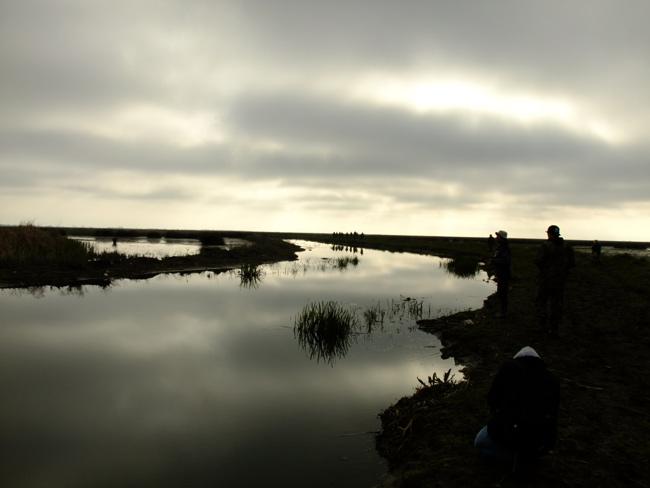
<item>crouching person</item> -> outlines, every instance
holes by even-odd
[[[557,417],[559,405],[559,384],[556,378],[547,370],[544,362],[532,347],[525,346],[514,357],[503,364],[495,377],[488,395],[490,417],[486,426],[480,430],[475,439],[475,445],[486,460],[509,466],[515,472],[525,472],[537,458],[555,446],[557,431]]]

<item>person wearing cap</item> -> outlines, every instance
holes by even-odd
[[[575,260],[573,249],[565,243],[560,234],[560,228],[556,225],[550,225],[547,230],[547,239],[540,247],[535,262],[539,271],[536,304],[538,320],[541,330],[552,336],[557,336],[563,308],[565,283],[570,269],[575,265]]]
[[[500,310],[497,316],[499,318],[505,318],[508,306],[508,294],[511,275],[511,253],[510,251],[507,232],[503,230],[496,231],[496,248],[491,261],[495,275],[495,280],[497,284],[497,296],[499,300],[499,304]]]
[[[488,422],[476,435],[474,444],[484,459],[497,462],[510,463],[515,471],[547,452],[554,447],[557,436],[557,419],[559,407],[559,383],[556,377],[548,371],[544,362],[536,351],[531,346],[525,346],[515,354],[513,358],[503,363],[495,376],[487,397],[490,414]]]

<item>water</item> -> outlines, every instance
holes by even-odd
[[[362,487],[374,485],[387,468],[374,450],[374,432],[381,428],[376,414],[404,395],[412,394],[419,378],[454,367],[453,361],[440,359],[438,339],[418,330],[405,304],[408,298],[421,302],[424,315],[479,306],[493,288],[481,273],[476,279],[459,279],[445,272],[445,259],[365,250],[358,263],[339,269],[333,258],[353,255],[305,242],[312,249],[301,254],[300,261],[263,267],[261,281],[243,283],[236,272],[161,276],[145,281],[122,280],[109,288],[0,290],[0,430],[0,485],[16,487],[47,486],[212,486],[235,487],[264,486]],[[359,314],[377,302],[391,312],[369,333],[355,335],[346,356],[316,362],[294,337],[293,320],[307,303],[318,300],[335,300]]]
[[[88,243],[96,253],[111,252],[116,251],[129,257],[138,256],[160,258],[176,256],[186,256],[199,254],[202,245],[198,239],[182,238],[161,238],[152,239],[143,237],[131,238],[119,238],[114,246],[112,238],[98,238],[86,236],[71,236],[70,238]],[[229,250],[238,247],[250,245],[250,242],[242,239],[232,238],[225,237],[223,245],[208,246]]]

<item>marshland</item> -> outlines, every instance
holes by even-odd
[[[2,360],[2,477],[8,486],[107,486],[254,486],[272,481],[277,486],[516,486],[517,481],[481,465],[471,446],[474,434],[486,421],[485,393],[498,364],[525,344],[534,346],[561,380],[562,398],[558,449],[544,459],[530,486],[607,486],[642,486],[647,483],[648,381],[650,266],[643,246],[628,254],[620,243],[606,243],[621,252],[605,252],[599,262],[580,252],[567,289],[567,311],[559,339],[551,341],[535,333],[532,320],[535,279],[533,260],[538,240],[513,240],[512,314],[497,321],[485,239],[341,234],[288,234],[109,229],[38,228],[30,225],[0,228],[0,356]],[[164,244],[177,245],[181,239],[187,254],[166,253]]]

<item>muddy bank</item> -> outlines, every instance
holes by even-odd
[[[587,255],[579,255],[567,287],[565,311],[559,339],[551,339],[537,331],[534,312],[535,280],[536,272],[533,262],[536,245],[514,244],[513,249],[513,276],[509,317],[497,320],[495,296],[488,297],[482,309],[419,323],[420,327],[439,336],[444,346],[443,354],[454,357],[464,365],[465,381],[453,385],[438,379],[428,380],[413,396],[404,398],[380,413],[383,429],[377,439],[377,449],[389,461],[390,475],[383,486],[464,487],[504,486],[559,487],[597,486],[621,487],[650,485],[650,471],[647,466],[650,449],[647,439],[650,432],[650,381],[647,374],[650,369],[650,261],[626,256],[603,257],[597,264]],[[483,464],[472,446],[474,436],[487,420],[486,394],[498,365],[524,345],[532,345],[561,381],[561,403],[558,444],[554,452],[542,459],[531,478],[522,480]]]
[[[77,286],[89,284],[107,286],[115,279],[146,279],[162,273],[191,273],[209,271],[219,272],[245,265],[255,265],[297,259],[296,253],[302,248],[277,238],[255,234],[244,234],[253,245],[228,250],[211,248],[197,255],[169,257],[161,259],[146,257],[127,257],[117,254],[106,254],[84,264],[75,266],[41,265],[0,268],[0,288],[34,287],[39,286]]]

